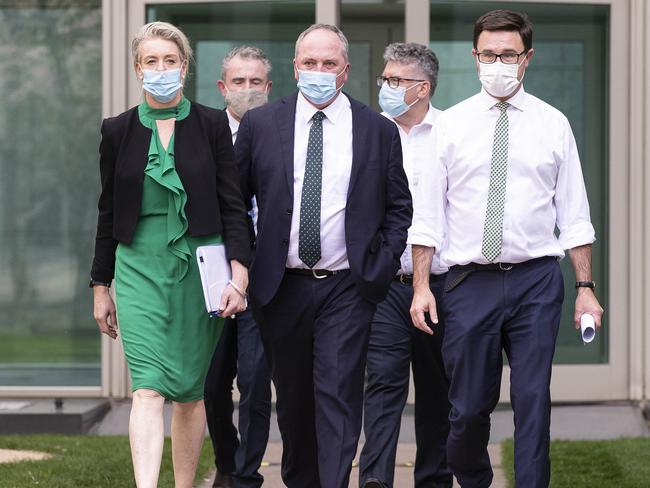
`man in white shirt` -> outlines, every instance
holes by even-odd
[[[449,430],[449,404],[447,398],[448,386],[441,355],[443,329],[440,323],[433,336],[413,328],[409,314],[409,310],[413,296],[413,266],[410,245],[401,256],[401,266],[390,287],[387,298],[379,304],[372,321],[367,360],[367,381],[364,402],[364,427],[365,443],[359,459],[359,485],[363,488],[381,488],[393,486],[396,453],[401,422],[401,415],[408,396],[411,359],[416,390],[415,411],[415,425],[417,452],[414,473],[415,488],[451,488],[453,480],[446,462],[446,443]],[[380,87],[379,104],[384,111],[383,115],[397,124],[402,145],[403,163],[411,192],[414,197],[424,168],[432,164],[433,139],[431,133],[440,112],[431,105],[430,100],[437,85],[439,63],[436,55],[426,46],[414,43],[394,43],[386,47],[384,54],[385,68],[376,81]],[[441,297],[446,268],[442,267],[436,254],[433,259],[430,270],[430,288],[435,297]],[[414,199],[414,209],[419,203]]]
[[[214,354],[205,385],[205,401],[208,426],[214,450],[217,471],[213,486],[227,488],[231,486],[257,488],[262,486],[263,478],[259,470],[268,441],[271,407],[270,371],[265,357],[258,327],[249,309],[232,318],[226,318],[222,335]],[[217,85],[225,99],[227,114],[234,145],[242,116],[249,110],[266,104],[273,81],[269,79],[271,65],[265,53],[257,47],[244,45],[233,48],[222,60],[221,79],[217,81]],[[233,424],[233,413],[232,386],[235,375],[240,395],[238,413],[238,430]],[[249,213],[255,224],[257,208],[253,199]]]
[[[282,478],[288,488],[347,487],[361,428],[365,363],[370,323],[376,304],[383,299],[398,268],[412,214],[411,198],[403,168],[399,133],[393,123],[341,91],[349,73],[348,41],[336,26],[317,24],[306,29],[297,39],[294,66],[298,92],[247,113],[242,119],[235,148],[245,200],[256,195],[259,211],[255,256],[250,269],[250,297],[271,369],[277,396],[278,422],[283,439]]]
[[[437,321],[436,302],[427,284],[433,250],[441,247],[444,228],[446,241],[441,251],[441,264],[449,267],[442,301],[445,326],[443,357],[450,381],[451,427],[448,443],[448,463],[462,487],[488,488],[493,478],[487,450],[491,413],[498,402],[502,369],[502,348],[506,353],[511,369],[511,397],[515,421],[515,474],[517,487],[534,488],[548,487],[550,476],[550,384],[552,363],[564,295],[563,279],[558,261],[567,249],[577,277],[574,321],[577,328],[582,314],[591,314],[599,328],[603,311],[593,292],[591,269],[591,244],[595,240],[583,178],[574,137],[565,115],[525,91],[521,82],[533,55],[532,26],[525,14],[497,9],[478,18],[474,30],[474,56],[483,90],[479,93],[442,113],[435,129],[435,168],[422,177],[418,193],[427,197],[417,208],[409,238],[414,254],[414,296],[411,313],[415,326],[429,333]],[[424,313],[428,312],[432,322],[426,323]],[[553,233],[557,225],[559,238]]]

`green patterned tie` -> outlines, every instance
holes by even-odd
[[[493,262],[496,257],[501,254],[502,245],[504,206],[506,193],[508,150],[508,122],[507,109],[509,105],[507,102],[500,102],[495,105],[501,112],[497,121],[494,136],[487,207],[482,244],[482,254],[489,262]]]
[[[322,164],[323,158],[323,136],[322,121],[325,116],[323,112],[319,111],[314,114],[309,133],[305,170],[301,198],[299,233],[299,257],[308,267],[313,268],[321,257],[320,225],[321,219]]]

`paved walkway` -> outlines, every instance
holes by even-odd
[[[52,455],[47,453],[42,452],[22,450],[4,449],[0,449],[0,463],[11,463],[23,461],[36,461],[41,460],[48,459],[52,457]]]
[[[650,437],[650,430],[639,408],[627,401],[585,405],[571,405],[553,406],[552,415],[551,439],[613,439],[621,437]],[[413,486],[413,476],[412,465],[415,458],[415,440],[412,406],[407,406],[402,417],[394,487],[399,488],[409,488]],[[514,433],[512,412],[508,406],[500,406],[492,415],[489,451],[495,473],[493,488],[502,488],[506,486],[500,464],[500,442],[505,439],[512,438]],[[275,413],[271,421],[270,441],[265,458],[266,465],[261,469],[265,478],[264,488],[283,487],[280,477],[281,444]],[[127,435],[130,401],[117,401],[101,423],[90,432],[99,435]],[[165,404],[165,428],[168,436],[171,416],[171,405]],[[358,470],[355,466],[352,471],[350,486],[356,488],[358,484]],[[200,488],[211,488],[211,480],[207,480]]]
[[[397,454],[394,484],[394,488],[413,488],[413,466],[416,451],[414,443],[400,443]],[[260,472],[265,477],[264,488],[284,488],[280,474],[281,443],[270,443],[265,456],[265,462]],[[489,450],[495,475],[491,488],[506,488],[506,482],[500,465],[501,461],[500,444],[489,444]],[[358,471],[356,459],[353,465],[349,487],[358,488]],[[212,488],[213,475],[202,483],[198,488]],[[460,486],[455,483],[454,487]]]

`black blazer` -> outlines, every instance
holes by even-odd
[[[175,124],[174,145],[176,169],[187,195],[185,209],[190,235],[201,236],[220,233],[223,237],[229,259],[235,259],[247,267],[250,263],[251,254],[245,207],[240,190],[228,120],[224,112],[192,102],[189,116]],[[94,256],[91,273],[93,280],[110,282],[114,275],[115,251],[118,242],[129,244],[134,236],[140,212],[144,174],[152,131],[141,124],[136,106],[118,116],[104,120],[101,129],[100,159],[101,193],[98,205],[99,212]]]
[[[353,129],[353,158],[345,217],[345,237],[347,254],[352,277],[362,296],[375,304],[384,298],[400,264],[400,257],[406,245],[407,232],[412,219],[412,203],[407,180],[402,164],[402,154],[399,133],[394,123],[348,96],[351,104]],[[293,208],[294,128],[297,93],[247,112],[241,121],[235,146],[244,200],[248,201],[255,194],[259,211],[255,257],[251,266],[249,291],[254,305],[261,306],[267,304],[276,293],[285,271]]]

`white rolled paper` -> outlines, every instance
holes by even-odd
[[[582,339],[585,344],[592,342],[594,340],[596,332],[594,319],[592,315],[587,313],[583,313],[580,320],[580,325],[581,335]]]

